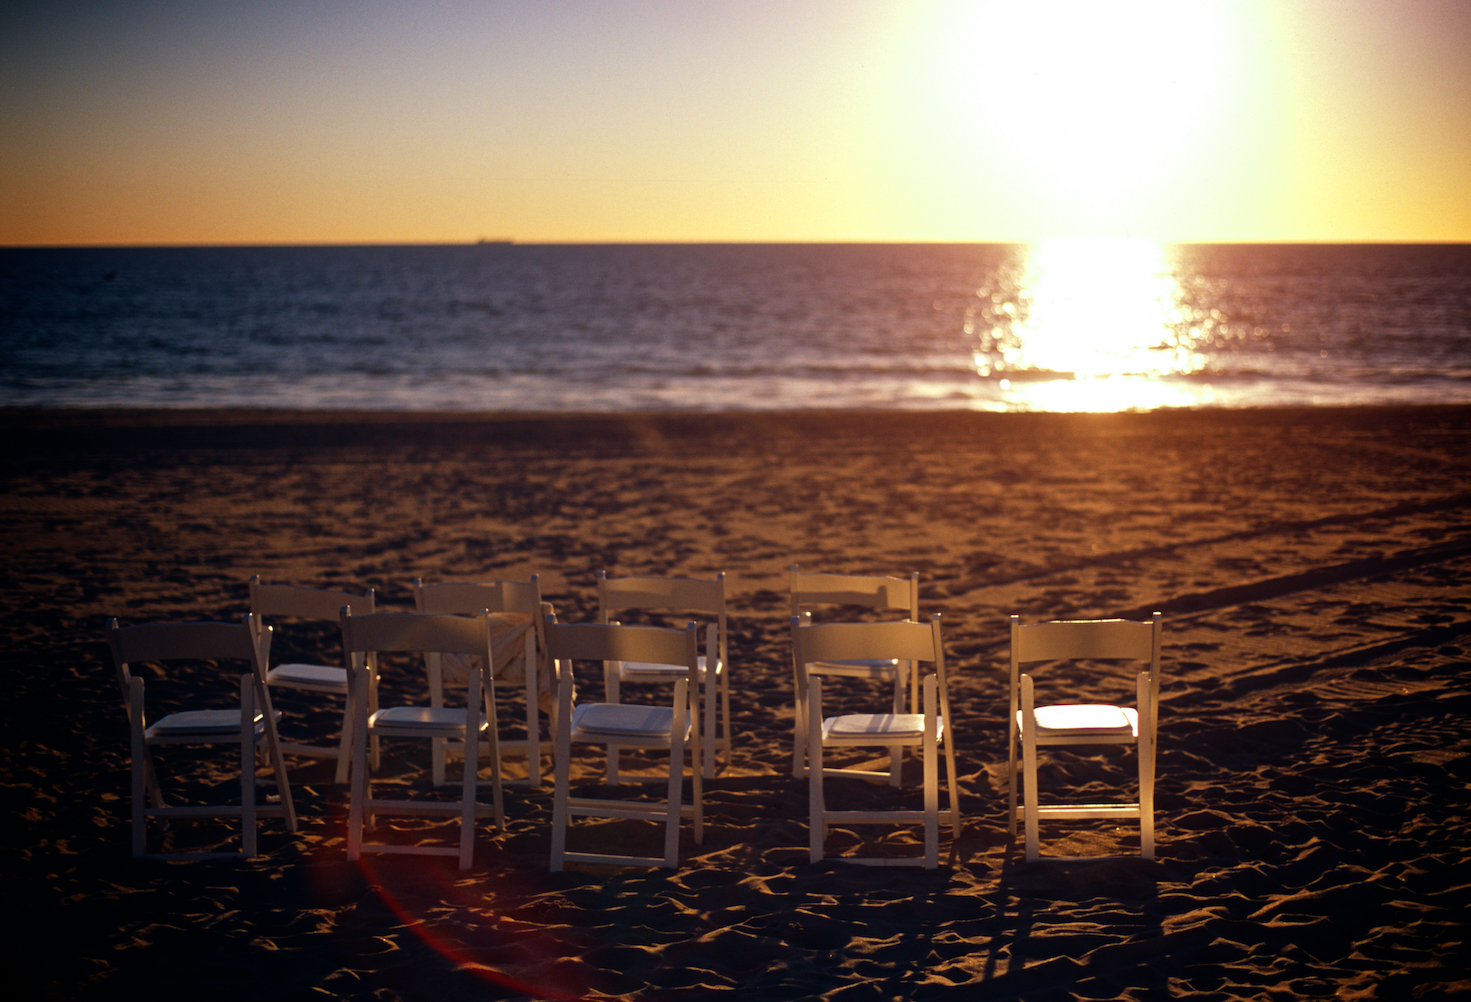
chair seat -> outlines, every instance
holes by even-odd
[[[634,735],[652,737],[668,737],[672,731],[674,711],[672,707],[651,707],[629,704],[594,703],[578,705],[573,711],[572,720],[573,731],[610,735]]]
[[[644,675],[653,678],[676,680],[686,677],[687,671],[684,666],[635,661],[624,661],[619,663],[621,674],[625,677],[637,675]],[[703,681],[707,670],[707,657],[701,654],[698,659],[698,675]]]
[[[1045,739],[1050,736],[1117,738],[1138,738],[1138,715],[1135,708],[1103,704],[1060,704],[1035,707],[1035,715],[1038,738]],[[1017,718],[1020,724],[1021,716],[1020,711]]]
[[[925,714],[850,714],[825,719],[823,726],[823,738],[918,738],[923,734]]]
[[[156,722],[147,729],[145,736],[151,738],[197,736],[201,737],[239,735],[243,713],[239,709],[184,711],[168,715]],[[264,714],[257,712],[254,719],[257,737],[264,734]]]
[[[347,672],[344,668],[322,665],[292,663],[280,665],[269,670],[267,674],[267,684],[304,685],[326,689],[339,690],[345,694],[347,690]]]
[[[415,733],[433,730],[448,733],[464,733],[466,712],[464,708],[444,708],[413,706],[397,706],[378,711],[369,718],[369,727],[381,734],[388,734],[395,730]],[[483,730],[488,725],[482,712],[479,718],[479,728]]]

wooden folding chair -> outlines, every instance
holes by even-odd
[[[1024,800],[1020,812],[1024,822],[1026,860],[1039,859],[1039,822],[1044,819],[1138,819],[1142,858],[1154,859],[1153,811],[1162,629],[1161,615],[1156,612],[1148,623],[1121,620],[1059,621],[1022,625],[1017,616],[1011,616],[1011,648],[1009,734],[1009,831],[1014,838],[1017,826],[1019,765],[1024,781]],[[1088,745],[1137,745],[1139,800],[1125,803],[1041,804],[1038,789],[1037,748]],[[1021,669],[1041,662],[1098,660],[1145,662],[1149,666],[1134,677],[1137,706],[1092,703],[1036,705],[1033,676]]]
[[[332,624],[334,637],[340,637],[340,630],[336,628],[341,607],[348,607],[354,616],[374,613],[374,591],[370,588],[364,596],[338,590],[262,583],[257,574],[250,577],[250,610],[262,624],[280,628],[273,620],[285,618],[297,621],[315,621]],[[348,746],[351,738],[347,700],[348,674],[346,667],[317,663],[293,663],[280,664],[268,669],[265,680],[269,686],[342,698],[342,723],[337,743],[324,744],[300,740],[282,740],[281,749],[288,753],[335,760],[334,783],[346,784],[351,754]],[[370,708],[376,709],[376,689],[370,685]],[[376,678],[376,664],[370,663],[370,678]]]
[[[926,623],[903,622],[806,624],[801,616],[792,617],[793,644],[799,680],[808,693],[805,703],[811,760],[809,775],[811,861],[821,861],[829,824],[923,824],[925,853],[919,858],[843,857],[844,861],[878,865],[922,865],[927,868],[938,867],[939,797],[938,770],[940,753],[945,756],[950,808],[942,813],[957,838],[960,831],[960,811],[945,663],[940,630],[940,617],[937,613]],[[892,748],[896,745],[919,750],[923,768],[923,809],[836,811],[827,808],[823,781],[827,776],[865,774],[857,770],[824,769],[824,750],[858,746],[883,746]],[[915,663],[932,662],[936,671],[922,680],[923,710],[917,713],[849,714],[826,718],[822,714],[822,679],[810,673],[810,666],[858,659],[891,659]],[[887,779],[886,773],[867,773],[875,782]]]
[[[298,825],[269,695],[264,679],[272,634],[248,613],[239,624],[214,622],[145,624],[122,628],[114,618],[108,622],[107,632],[130,725],[132,758],[132,848],[134,857],[164,859],[253,858],[257,852],[257,822],[260,817],[284,817],[290,832]],[[155,746],[232,744],[240,749],[241,805],[165,805],[151,750]],[[228,709],[194,709],[171,713],[151,722],[145,709],[145,680],[132,669],[139,664],[154,663],[162,667],[177,661],[243,660],[250,670],[236,678],[239,705]],[[240,819],[243,851],[236,853],[198,852],[146,853],[148,819],[227,818]],[[256,804],[256,751],[264,741],[280,799],[280,805]]]
[[[559,624],[547,623],[548,651],[557,667],[559,700],[557,731],[551,869],[560,872],[567,862],[668,867],[677,867],[681,818],[692,817],[696,844],[703,841],[703,822],[700,729],[695,720],[696,702],[692,694],[698,678],[699,648],[697,624],[690,622],[685,630],[602,624]],[[610,755],[621,746],[668,751],[667,795],[662,802],[572,796],[570,769],[573,744],[602,745]],[[672,706],[599,703],[573,704],[573,662],[581,661],[603,662],[613,660],[685,665],[685,677],[674,684]],[[603,852],[573,852],[566,849],[569,820],[572,816],[641,819],[664,825],[663,856],[634,856]],[[691,751],[692,803],[683,804],[683,775],[686,749]],[[707,627],[707,657],[712,656],[713,626]]]
[[[918,622],[918,572],[913,572],[907,577],[814,573],[802,572],[795,563],[790,570],[790,612],[810,624],[813,606],[844,606],[884,612],[901,611],[908,621]],[[919,712],[919,676],[910,663],[901,659],[865,658],[810,664],[807,669],[810,675],[830,676],[890,681],[893,686],[892,713]],[[797,684],[794,664],[794,731],[793,776],[799,779],[806,775],[807,735],[806,685]],[[891,748],[889,779],[891,785],[900,786],[904,745],[900,743]]]
[[[510,739],[500,735],[498,742],[501,754],[524,754],[527,758],[527,786],[536,789],[542,786],[542,735],[538,710],[541,702],[540,680],[550,672],[545,664],[545,615],[552,608],[542,600],[538,575],[532,575],[529,581],[449,582],[426,584],[416,577],[412,584],[416,612],[423,615],[476,615],[483,610],[495,614],[528,616],[523,638],[526,739]],[[463,685],[464,671],[457,658],[452,672],[446,675],[444,655],[430,651],[427,655],[431,706],[443,706],[445,687],[452,682]],[[444,785],[449,744],[436,739],[433,749],[432,769],[435,785]],[[497,685],[497,694],[505,689],[503,678]]]
[[[730,765],[731,743],[730,671],[725,575],[719,572],[712,580],[671,577],[634,577],[608,578],[603,570],[598,572],[599,622],[613,623],[624,610],[713,617],[718,636],[713,662],[703,654],[699,662],[699,680],[703,750],[704,778],[713,778],[717,771],[717,754],[722,756],[726,768]],[[685,676],[684,666],[625,660],[606,662],[604,676],[606,702],[621,702],[621,682],[674,684]],[[608,756],[608,782],[618,782],[618,753],[613,749]]]
[[[397,652],[421,654],[429,651],[479,657],[479,667],[469,672],[467,704],[462,708],[399,705],[368,712],[368,669],[354,666],[350,674],[354,760],[352,773],[348,831],[348,858],[356,860],[365,852],[456,856],[460,870],[469,869],[473,862],[473,840],[479,808],[477,797],[480,735],[490,738],[494,822],[498,829],[505,827],[495,721],[491,643],[487,615],[472,617],[380,613],[358,617],[343,608],[341,618],[344,651],[350,655]],[[398,740],[455,739],[464,746],[464,764],[459,801],[374,798],[366,754],[370,737]],[[459,816],[460,837],[458,846],[370,843],[362,837],[379,813]]]

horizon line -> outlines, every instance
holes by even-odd
[[[116,243],[28,243],[0,244],[0,250],[218,249],[455,247],[497,249],[522,247],[701,246],[1034,246],[1060,240],[1136,240],[1171,246],[1317,246],[1330,245],[1353,246],[1455,246],[1471,244],[1471,237],[1456,239],[1312,239],[1300,238],[1284,239],[1176,240],[1124,235],[1081,234],[1026,240],[592,240],[519,240],[509,239],[457,241],[283,241]]]

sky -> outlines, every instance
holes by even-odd
[[[312,244],[473,242],[1035,242],[1062,236],[1132,236],[1172,242],[1471,241],[1471,0],[610,0],[105,0],[11,0],[0,9],[0,245]]]

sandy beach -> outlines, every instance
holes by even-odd
[[[1418,408],[1220,411],[1087,416],[948,413],[812,413],[573,416],[163,411],[0,411],[5,627],[5,885],[15,918],[9,954],[21,997],[277,999],[691,999],[733,989],[749,999],[1471,998],[1471,658],[1471,407]],[[301,832],[263,822],[260,857],[249,862],[157,863],[130,858],[127,726],[103,632],[106,621],[237,619],[247,606],[247,580],[378,590],[380,608],[410,610],[410,581],[523,579],[535,573],[564,621],[596,617],[595,573],[729,576],[735,744],[731,767],[706,785],[705,844],[685,832],[678,871],[547,872],[551,792],[506,788],[507,831],[481,830],[472,872],[426,857],[345,861],[344,797],[321,762],[291,760]],[[786,588],[789,564],[855,573],[920,573],[922,611],[943,613],[965,825],[935,871],[807,863],[807,789],[790,776],[792,713]],[[1156,859],[1025,864],[1006,832],[1007,620],[1148,615],[1166,616]],[[1130,854],[1139,840],[1126,824],[1043,825],[1044,853]],[[1048,781],[1069,788],[1129,782],[1130,756],[1092,751],[1048,767]],[[833,832],[829,852],[914,852],[917,833]],[[281,633],[275,657],[336,657],[333,631]],[[166,836],[189,846],[230,844],[229,829],[183,824]],[[332,712],[279,699],[293,725],[331,727]],[[402,776],[423,780],[429,756],[412,749],[389,759]],[[846,783],[852,803],[887,803],[890,790]],[[1061,678],[1052,696],[1085,696],[1097,678]],[[234,782],[228,753],[196,785]]]

